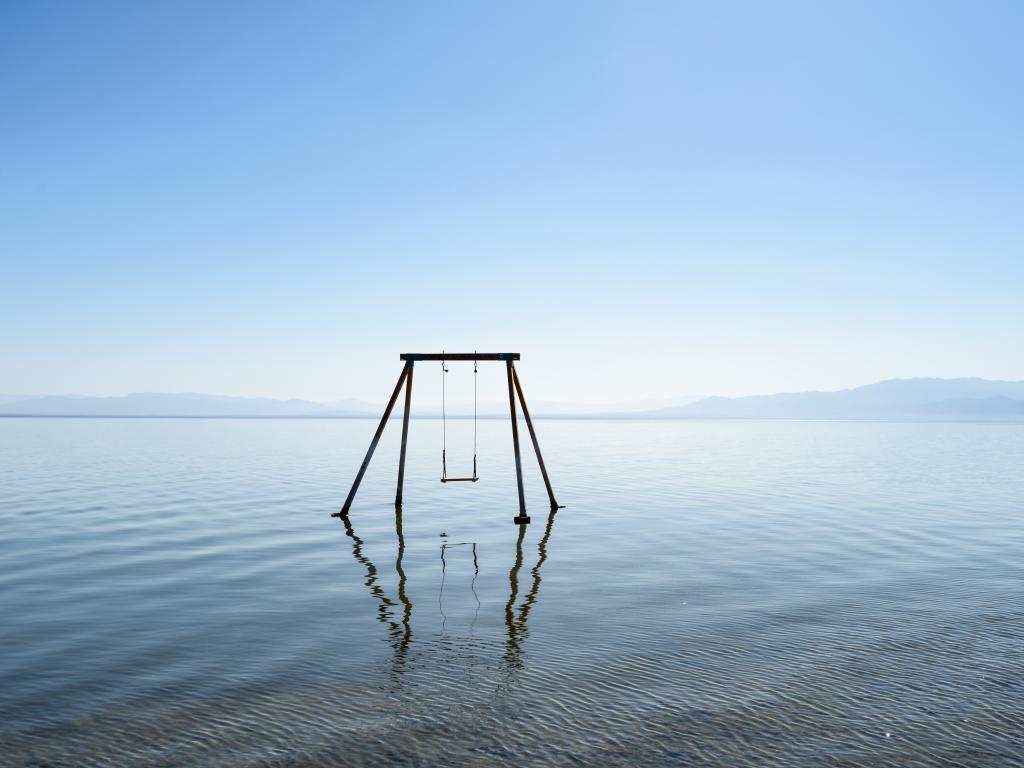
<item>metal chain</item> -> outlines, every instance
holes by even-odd
[[[442,478],[446,478],[446,379],[447,369],[445,365],[445,361],[441,359],[442,377],[442,433],[443,437],[442,448]]]
[[[478,379],[477,375],[478,371],[478,362],[474,359],[474,438],[473,445],[474,449],[473,454],[473,473],[474,479],[477,475],[476,461],[477,459],[477,393],[478,387],[477,385]]]

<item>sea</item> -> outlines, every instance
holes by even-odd
[[[537,436],[559,509],[553,511],[524,423],[520,423],[528,526],[513,523],[519,507],[509,420],[481,420],[475,437],[479,482],[440,483],[443,438],[449,475],[472,473],[472,421],[412,420],[402,509],[395,508],[400,422],[389,423],[346,520],[336,518],[377,425],[365,419],[197,419],[5,418],[0,427],[0,766],[1015,766],[1024,765],[1024,423],[537,419]]]

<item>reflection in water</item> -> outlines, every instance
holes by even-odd
[[[411,642],[412,634],[411,622],[412,604],[406,592],[407,577],[403,568],[405,545],[402,527],[402,509],[395,508],[395,526],[397,541],[395,568],[398,578],[398,603],[389,598],[379,582],[378,569],[362,551],[363,542],[355,533],[349,518],[341,517],[347,535],[352,539],[353,557],[366,568],[367,577],[365,582],[378,602],[377,619],[388,626],[390,641],[395,653],[396,670],[402,667]],[[537,600],[541,579],[540,569],[547,558],[547,550],[557,509],[552,509],[547,520],[545,530],[538,544],[537,560],[530,572],[531,579],[530,588],[516,610],[516,604],[519,593],[519,575],[524,561],[523,546],[527,525],[518,525],[514,563],[509,573],[509,596],[505,606],[506,637],[504,661],[510,671],[522,668],[522,643],[527,635],[527,622],[530,610]],[[443,606],[443,596],[447,566],[445,555],[447,549],[462,546],[470,546],[472,550],[474,574],[470,587],[477,605],[470,631],[475,627],[481,604],[475,585],[479,570],[477,546],[475,542],[443,543],[440,548],[442,572],[438,603],[442,619],[442,633],[447,619]],[[401,604],[401,620],[396,620],[396,611]]]
[[[540,570],[547,557],[547,546],[550,538],[557,509],[552,508],[548,517],[545,531],[538,544],[538,559],[531,571],[532,583],[526,596],[519,607],[518,617],[514,609],[519,587],[518,578],[523,561],[522,547],[526,526],[520,526],[516,546],[516,556],[514,564],[509,574],[510,592],[505,612],[507,635],[505,661],[510,669],[522,668],[521,644],[527,635],[527,621],[530,610],[536,602],[541,581]]]
[[[727,766],[731,768],[862,766],[1023,768],[1024,528],[1024,426],[1001,423],[785,422],[547,421],[576,510],[550,535],[538,590],[533,589],[548,509],[539,507],[522,541],[515,600],[507,611],[518,536],[508,493],[512,479],[431,494],[444,507],[407,506],[399,529],[392,516],[394,487],[381,481],[350,524],[314,512],[333,503],[337,461],[360,460],[366,424],[352,421],[0,419],[0,766],[297,766],[494,768]],[[473,629],[471,545],[445,549],[444,637],[437,605],[443,542],[477,542],[479,616]],[[507,423],[482,421],[483,453],[508,455]],[[642,479],[626,489],[609,485],[616,472]]]
[[[475,585],[476,580],[479,573],[479,568],[477,556],[477,547],[475,542],[460,542],[458,543],[446,543],[440,546],[440,554],[442,566],[442,573],[441,584],[438,596],[438,602],[439,610],[442,616],[442,633],[443,633],[447,619],[443,606],[443,595],[445,583],[446,569],[445,550],[448,548],[470,545],[472,548],[474,575],[470,585],[470,588],[476,601],[476,610],[470,629],[471,636],[476,623],[481,605],[480,599],[476,592]]]
[[[402,564],[405,549],[402,528],[401,510],[396,508],[396,533],[398,541],[398,547],[395,567],[399,577],[398,596],[403,609],[401,622],[395,620],[395,609],[398,603],[389,598],[379,583],[378,569],[362,552],[363,542],[355,533],[350,521],[347,517],[341,518],[344,524],[346,533],[352,540],[352,552],[356,560],[366,568],[367,577],[365,583],[370,589],[371,594],[379,601],[377,619],[388,625],[391,644],[395,648],[395,662],[401,661],[407,652],[411,638],[411,620],[412,604],[406,593],[406,577]]]
[[[516,556],[514,564],[509,573],[509,596],[505,611],[505,621],[507,629],[507,639],[505,659],[509,669],[515,669],[521,666],[520,634],[525,634],[525,625],[517,621],[514,612],[514,607],[518,594],[519,581],[518,576],[523,560],[522,544],[524,539],[526,526],[518,526],[519,530],[516,546]]]
[[[395,568],[399,578],[398,585],[398,597],[403,606],[403,614],[402,623],[404,629],[401,642],[396,652],[403,654],[407,651],[411,638],[411,622],[412,604],[406,593],[407,578],[402,565],[405,549],[405,544],[402,526],[402,507],[395,507],[395,524],[397,543],[397,551]]]

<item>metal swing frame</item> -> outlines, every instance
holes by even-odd
[[[543,459],[534,427],[525,400],[514,363],[520,359],[520,353],[475,353],[404,353],[399,356],[405,364],[366,454],[342,508],[331,516],[342,518],[347,518],[355,496],[403,386],[405,387],[404,410],[395,507],[402,508],[405,463],[410,411],[414,363],[422,361],[468,361],[477,362],[492,361],[505,362],[506,369],[519,502],[519,515],[513,519],[516,524],[529,524],[530,518],[526,512],[516,404],[516,394],[521,406],[548,495],[552,511],[561,507],[555,498]],[[442,481],[460,481],[468,478],[447,478]]]

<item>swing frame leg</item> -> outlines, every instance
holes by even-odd
[[[402,433],[395,504],[397,510],[402,508],[406,453],[411,404],[411,395],[413,380],[413,364],[411,360],[408,364],[408,372],[406,380]]]
[[[348,516],[351,505],[389,418],[402,387],[411,375],[413,361],[407,361],[400,376],[382,417],[372,441],[347,497],[340,511],[332,514],[332,517],[344,518]]]
[[[557,503],[545,466],[532,420],[529,413],[522,390],[517,371],[512,367],[512,377],[534,449],[549,498],[551,510],[556,510],[565,506]]]
[[[511,360],[506,360],[506,368],[514,450],[517,479],[519,506],[519,515],[514,518],[514,522],[519,525],[529,524],[530,518],[526,512],[518,428],[513,380],[514,374],[513,364]]]

